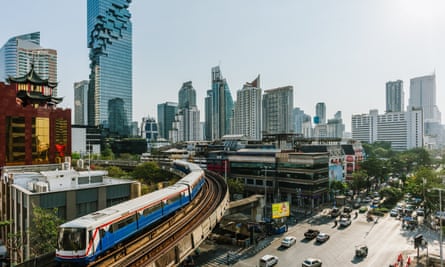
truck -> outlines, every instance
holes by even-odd
[[[320,232],[319,230],[313,229],[308,229],[304,234],[305,238],[308,239],[314,239]]]

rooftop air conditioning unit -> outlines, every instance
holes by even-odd
[[[38,193],[48,192],[48,184],[44,182],[37,182],[35,185],[35,191]]]

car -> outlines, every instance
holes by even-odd
[[[317,242],[322,243],[327,241],[330,237],[327,233],[321,233],[317,235],[316,240]]]
[[[425,216],[425,212],[423,208],[418,208],[416,211],[416,215],[419,216]]]
[[[308,258],[304,260],[302,264],[302,267],[321,267],[322,265],[322,261],[320,259],[312,258]]]
[[[361,205],[359,201],[357,201],[353,203],[352,206],[355,210],[356,209],[360,208]]]
[[[392,209],[390,212],[390,216],[393,217],[397,217],[399,213],[397,209]]]
[[[319,230],[313,229],[308,229],[304,234],[305,238],[308,239],[312,240],[313,239],[317,237],[317,236],[320,232]]]
[[[349,206],[345,206],[344,208],[343,206],[343,211],[344,213],[348,213],[352,212],[352,208]]]
[[[341,212],[339,208],[335,207],[333,207],[331,211],[331,217],[334,218],[338,216],[338,214],[339,216]]]
[[[269,255],[264,255],[259,261],[259,266],[262,267],[268,267],[276,265],[278,262],[278,257],[274,255],[271,255],[267,254]]]
[[[294,236],[287,236],[283,238],[281,242],[281,246],[289,248],[290,247],[296,243],[296,237]]]
[[[340,223],[339,221],[340,226],[345,227],[349,226],[351,224],[351,220],[348,218],[343,217],[340,219]]]

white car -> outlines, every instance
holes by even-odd
[[[339,224],[341,225],[339,226],[345,227],[349,226],[351,224],[351,220],[347,218],[341,218]]]
[[[276,265],[278,262],[278,257],[273,255],[264,255],[259,261],[259,266],[262,267],[270,267]]]
[[[317,241],[321,243],[322,243],[328,240],[331,237],[328,234],[324,233],[319,233],[321,234],[317,235],[316,240]]]
[[[312,258],[308,258],[304,260],[302,264],[302,267],[321,267],[322,265],[322,261],[319,259]]]
[[[296,243],[296,237],[294,236],[287,236],[283,238],[281,242],[281,246],[289,248],[290,247]]]

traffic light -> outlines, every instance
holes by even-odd
[[[417,234],[414,238],[414,248],[419,248],[422,244],[423,239],[423,235],[421,234]]]

